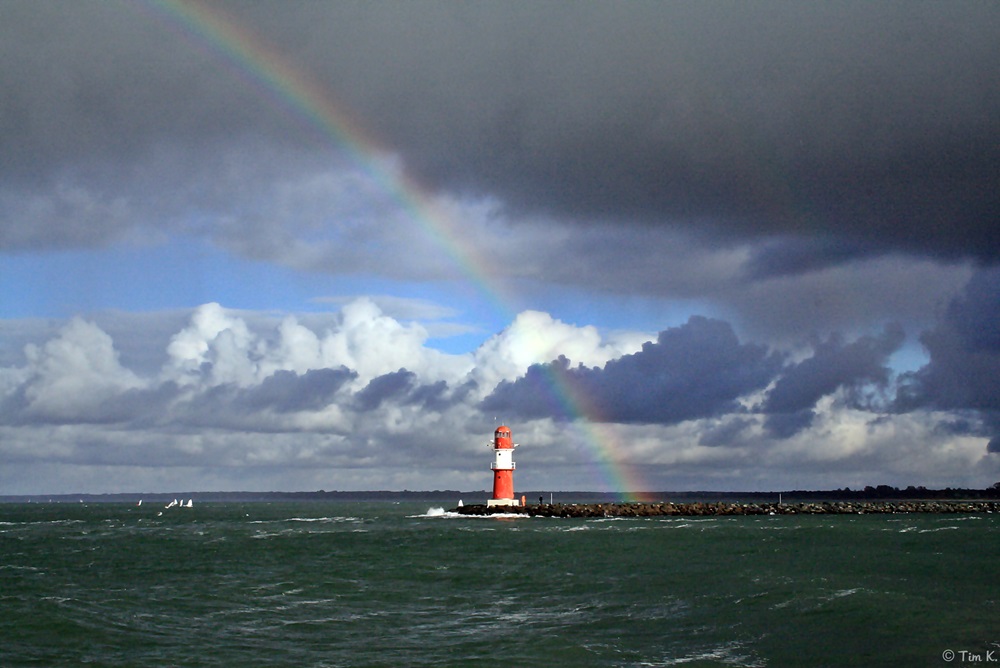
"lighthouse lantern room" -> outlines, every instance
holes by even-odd
[[[501,425],[495,431],[493,440],[487,443],[494,451],[494,462],[490,465],[493,472],[493,489],[492,498],[487,501],[487,506],[511,506],[520,505],[514,496],[513,473],[515,466],[513,459],[513,451],[519,445],[512,442],[511,432],[508,427]]]

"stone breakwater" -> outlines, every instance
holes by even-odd
[[[837,502],[771,503],[742,503],[724,502],[702,503],[634,503],[582,504],[546,504],[492,507],[476,504],[457,507],[452,512],[467,515],[517,514],[538,517],[584,518],[607,517],[717,516],[779,515],[866,514],[932,513],[943,514],[960,514],[1000,512],[1000,502],[990,501],[845,501]]]

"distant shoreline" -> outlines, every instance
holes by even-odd
[[[518,497],[524,496],[529,503],[553,501],[560,504],[606,504],[623,503],[623,497],[641,499],[646,503],[666,502],[679,503],[778,503],[856,501],[1000,500],[1000,486],[983,489],[955,488],[933,489],[912,486],[901,488],[880,485],[856,490],[846,488],[831,490],[796,490],[757,492],[717,491],[646,492],[628,495],[590,491],[557,491],[541,490],[517,492]],[[320,490],[292,492],[219,491],[139,492],[97,494],[88,493],[0,495],[0,503],[106,503],[169,502],[174,499],[194,499],[196,503],[217,502],[351,501],[422,501],[455,504],[460,500],[473,505],[486,502],[490,493],[484,490],[464,491],[450,490],[413,491],[407,490],[333,491]]]

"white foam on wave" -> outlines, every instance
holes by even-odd
[[[766,662],[755,656],[752,651],[745,648],[738,642],[731,642],[715,647],[710,647],[681,656],[665,658],[662,662],[652,663],[640,661],[639,666],[678,666],[691,663],[700,664],[705,662],[720,663],[731,666],[737,666],[749,668],[755,668],[766,665]]]
[[[956,526],[947,526],[931,529],[924,529],[919,531],[920,534],[926,533],[930,533],[942,531],[952,530],[956,530],[959,528]]]
[[[413,518],[451,518],[466,517],[458,513],[447,511],[441,507],[430,507],[424,514],[412,515],[406,517]]]
[[[440,507],[430,507],[424,514],[412,515],[406,516],[409,518],[444,518],[451,519],[458,518],[471,520],[480,519],[488,520],[497,519],[528,518],[528,515],[519,513],[501,513],[479,514],[464,514],[445,510]]]
[[[830,601],[859,593],[865,591],[861,588],[850,588],[833,592],[822,600]]]

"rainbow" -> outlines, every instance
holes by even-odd
[[[465,275],[471,277],[491,301],[499,308],[510,302],[498,277],[487,273],[497,264],[488,260],[435,198],[403,169],[393,167],[392,152],[387,149],[340,105],[333,100],[326,89],[293,61],[221,10],[199,0],[140,0],[140,6],[150,8],[167,21],[167,26],[196,47],[229,67],[235,77],[244,81],[279,108],[320,131],[321,135],[334,143],[368,173],[382,189],[403,206]]]
[[[489,261],[434,196],[403,169],[393,167],[392,154],[350,114],[347,108],[333,100],[327,89],[295,63],[224,12],[199,0],[136,0],[137,6],[146,8],[189,42],[229,66],[236,76],[255,88],[281,108],[304,120],[346,153],[374,179],[384,191],[398,201],[462,272],[476,284],[484,296],[511,322],[514,316],[513,298],[505,294],[501,278],[488,272],[495,263]],[[597,419],[597,407],[568,383],[550,373],[552,393],[562,412],[573,420],[604,472],[604,480],[612,492],[627,500],[635,499],[640,490],[646,489],[637,475],[618,462],[618,444],[610,428]]]
[[[595,401],[585,393],[584,389],[567,378],[563,378],[553,363],[541,367],[563,414],[571,416],[580,416],[581,419],[573,423],[594,454],[596,462],[604,473],[603,480],[609,485],[609,489],[602,490],[616,493],[622,501],[642,501],[649,500],[648,494],[649,490],[641,476],[618,457],[620,443],[613,427],[602,418],[601,409]]]

